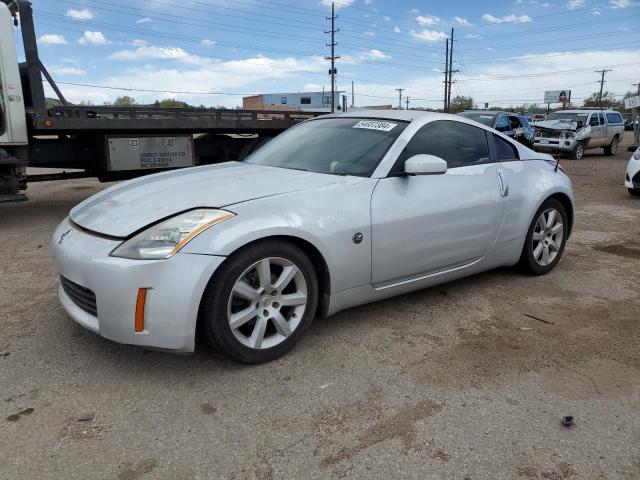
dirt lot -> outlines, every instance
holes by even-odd
[[[576,228],[558,267],[549,276],[533,278],[505,269],[344,312],[315,324],[295,350],[275,363],[252,367],[238,365],[204,351],[181,357],[112,343],[82,329],[66,316],[57,300],[57,277],[50,257],[49,240],[55,226],[75,204],[105,186],[92,179],[30,186],[30,203],[0,207],[0,478],[112,478],[116,479],[181,478],[270,479],[274,478],[559,479],[640,479],[640,198],[629,197],[622,181],[629,152],[610,159],[595,152],[580,161],[563,160],[575,184],[577,203]],[[561,425],[562,415],[573,415],[576,423],[570,429]]]

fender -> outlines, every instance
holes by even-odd
[[[237,215],[204,231],[183,248],[181,252],[225,256],[254,241],[273,236],[288,236],[301,239],[313,245],[321,254],[330,272],[332,293],[371,283],[371,219],[370,206],[372,191],[379,180],[370,178],[345,177],[344,181],[323,188],[257,199],[224,207]],[[353,240],[357,233],[361,233],[362,239]],[[350,268],[343,268],[346,263]]]

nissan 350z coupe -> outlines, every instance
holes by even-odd
[[[550,156],[533,151],[490,128],[460,116],[410,111],[360,112],[322,117],[301,123],[272,140],[245,160],[166,172],[121,183],[96,194],[74,208],[53,234],[53,250],[60,279],[59,298],[68,314],[81,325],[116,342],[183,352],[193,352],[196,335],[202,335],[213,347],[240,362],[255,363],[268,361],[284,354],[299,340],[314,318],[330,315],[346,308],[409,292],[502,266],[519,265],[527,274],[547,274],[559,261],[573,224],[574,201],[570,179]]]

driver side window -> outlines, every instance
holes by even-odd
[[[508,117],[506,115],[502,115],[504,116],[499,117],[498,121],[496,122],[495,129],[500,132],[505,132],[510,130],[511,128],[511,124]]]
[[[486,163],[490,162],[487,140],[484,130],[464,123],[446,120],[438,120],[430,123],[422,127],[412,138],[407,145],[405,159],[418,154],[430,154],[446,160],[449,169],[466,166]]]
[[[589,125],[592,126],[599,126],[600,123],[597,114],[592,114],[590,118],[590,122]]]

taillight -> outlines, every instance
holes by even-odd
[[[545,162],[552,166],[555,170],[557,165],[557,169],[562,172],[566,175],[568,175],[566,171],[563,166],[559,163],[559,160],[545,160]]]

